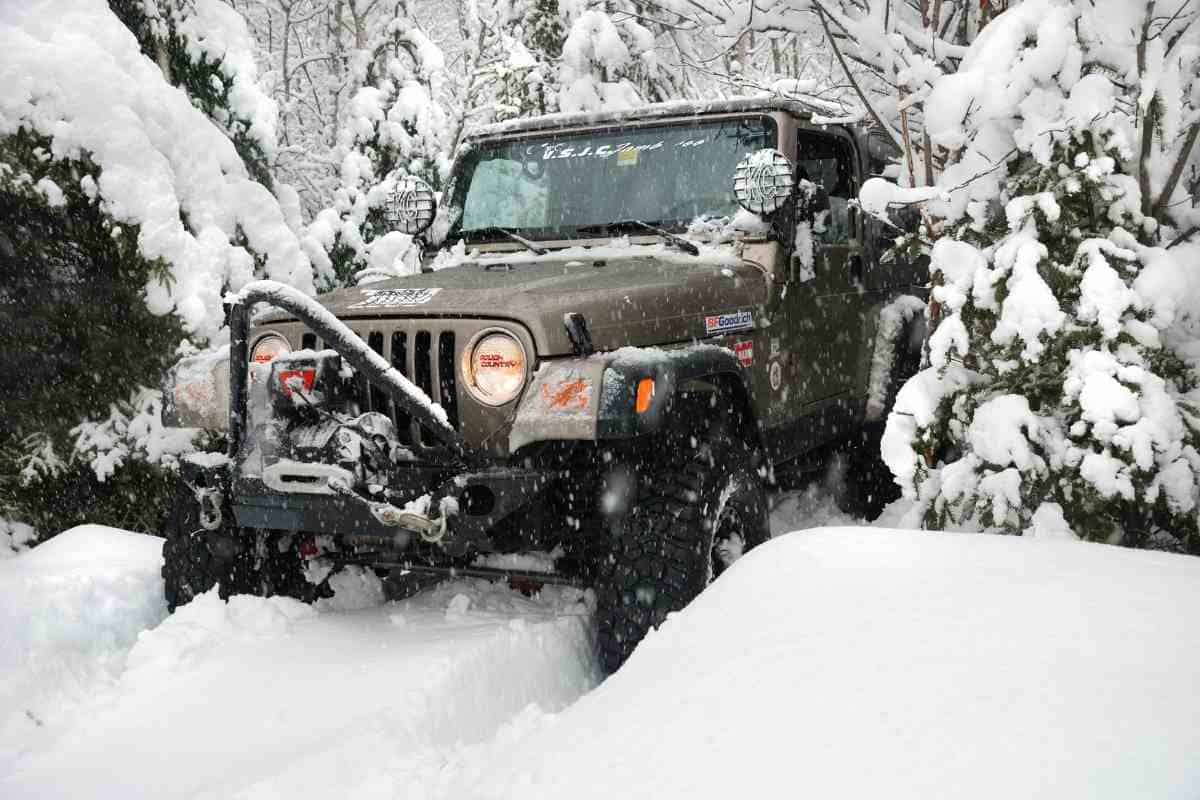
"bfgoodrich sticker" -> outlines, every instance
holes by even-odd
[[[389,307],[419,305],[429,302],[441,289],[437,288],[408,288],[404,289],[364,290],[365,299],[348,307],[353,309],[375,307]]]
[[[753,329],[754,325],[753,313],[749,311],[740,311],[730,314],[714,315],[705,317],[705,327],[707,333],[725,333]]]

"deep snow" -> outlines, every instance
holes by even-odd
[[[350,611],[318,610],[284,598],[235,597],[228,605],[209,593],[167,618],[161,599],[159,539],[92,526],[70,530],[26,554],[0,563],[0,636],[18,645],[4,648],[0,680],[0,798],[341,797],[348,782],[357,786],[355,797],[403,796],[404,774],[394,772],[397,761],[420,757],[436,762],[445,747],[481,741],[532,702],[547,710],[560,710],[596,683],[586,608],[577,590],[547,589],[535,600],[482,581],[454,581],[404,602]]]
[[[453,581],[399,603],[378,604],[369,581],[345,580],[336,601],[314,609],[286,599],[201,597],[168,619],[161,598],[158,539],[85,525],[0,565],[0,798],[551,798],[795,796],[921,798],[1194,798],[1200,790],[1200,698],[1188,687],[1200,661],[1200,633],[1187,617],[1200,603],[1200,559],[1064,541],[839,527],[785,534],[739,561],[697,600],[647,639],[623,670],[600,686],[591,653],[588,601],[574,590],[546,588],[535,600],[483,581]],[[772,520],[777,534],[802,524],[846,525],[818,485],[778,499]]]
[[[732,798],[1054,798],[1194,798],[1200,795],[1200,697],[1191,686],[1200,658],[1200,633],[1191,617],[1200,602],[1200,559],[1091,544],[999,536],[832,528],[781,536],[740,560],[693,603],[645,640],[622,670],[560,715],[524,718],[490,743],[461,752],[452,767],[439,769],[426,796],[441,798]]]

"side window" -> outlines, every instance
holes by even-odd
[[[798,179],[811,181],[815,186],[813,232],[817,241],[827,244],[847,244],[852,235],[849,202],[858,193],[855,184],[851,148],[843,140],[818,134],[801,134],[798,145],[797,166]]]

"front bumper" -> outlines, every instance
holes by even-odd
[[[243,527],[342,537],[347,540],[386,540],[393,549],[402,550],[415,543],[417,531],[383,521],[380,514],[373,513],[370,501],[354,495],[285,493],[274,491],[258,477],[242,476],[233,481],[232,508],[237,525]],[[498,466],[446,475],[442,469],[435,478],[431,469],[427,507],[430,520],[445,519],[445,536],[437,543],[451,554],[473,548],[490,549],[488,532],[504,519],[531,502],[552,482],[564,476],[562,472],[546,469],[526,469]]]

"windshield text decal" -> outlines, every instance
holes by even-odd
[[[650,144],[637,144],[626,142],[614,145],[605,144],[594,146],[590,143],[582,145],[558,142],[541,144],[541,160],[576,158],[606,158],[625,153],[633,153],[658,150],[667,145],[663,139]],[[706,139],[691,139],[674,143],[674,146],[684,148],[695,148],[707,143]],[[536,155],[539,145],[529,145],[526,149],[526,155],[532,157]],[[636,156],[632,157],[636,164]]]

